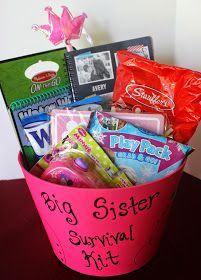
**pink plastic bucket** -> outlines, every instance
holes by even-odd
[[[147,263],[155,254],[158,248],[163,231],[173,199],[175,195],[182,172],[185,163],[173,173],[160,180],[138,186],[121,189],[81,189],[61,186],[48,182],[42,180],[32,175],[25,169],[21,154],[19,154],[19,162],[23,172],[30,191],[54,251],[59,260],[68,267],[81,273],[97,276],[113,276],[128,273],[138,269]]]

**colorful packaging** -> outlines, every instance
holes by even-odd
[[[42,173],[49,167],[51,161],[59,160],[62,158],[68,158],[75,159],[78,157],[83,158],[90,166],[93,161],[93,167],[91,167],[101,178],[105,183],[105,188],[110,187],[120,187],[118,188],[127,187],[133,185],[128,179],[126,175],[122,171],[117,168],[106,154],[96,142],[87,132],[82,126],[77,126],[60,142],[56,146],[55,148],[50,151],[32,168],[31,173],[36,176],[41,177]]]
[[[182,143],[187,143],[190,139],[195,131],[198,124],[201,118],[201,73],[183,68],[161,64],[142,57],[127,51],[118,51],[118,58],[120,63],[117,69],[117,75],[114,89],[112,110],[118,111],[118,110],[139,112],[162,113],[167,117],[167,122],[166,135],[172,134],[175,140]]]
[[[84,126],[82,127],[87,128],[90,118],[92,111],[82,111],[63,109],[54,109],[51,113],[51,127],[52,145],[54,146],[64,138],[65,138],[72,129],[79,125]],[[139,126],[156,133],[160,135],[164,133],[164,116],[161,114],[150,114],[142,113],[144,114],[117,112],[109,112],[110,115],[117,117],[126,121],[132,123],[137,126]]]
[[[23,118],[21,122],[24,130],[29,141],[36,155],[40,158],[46,154],[50,149],[51,147],[51,142],[50,121],[50,117],[48,114],[44,113],[39,113],[41,114],[37,114]]]
[[[84,188],[104,188],[108,186],[105,183],[94,169],[94,165],[90,162],[89,166],[88,162],[81,157],[77,156],[79,157],[74,158],[68,157],[62,157],[61,159],[54,161],[53,159],[50,163],[48,167],[42,174],[40,178],[50,182],[66,186]]]
[[[96,112],[92,116],[88,130],[89,132],[113,161],[128,177],[131,181],[135,181],[138,184],[149,182],[163,177],[174,171],[180,166],[185,158],[193,149],[189,146],[178,143],[168,138],[156,134],[113,117],[106,113]]]
[[[143,128],[150,131],[160,135],[164,135],[165,120],[164,116],[162,114],[142,113],[136,113],[132,112],[128,113],[124,112],[109,112],[110,115],[123,120],[130,123]]]
[[[90,119],[91,111],[81,111],[65,109],[53,109],[51,113],[51,125],[52,145],[56,146],[58,142],[59,142],[68,135],[70,131],[79,125],[84,126],[82,127],[86,128]]]

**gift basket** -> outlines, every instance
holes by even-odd
[[[38,54],[30,58],[36,62],[28,67],[27,58],[20,58],[25,65],[25,77],[30,80],[32,95],[28,97],[22,96],[16,100],[12,100],[7,97],[8,90],[6,80],[2,82],[3,93],[12,117],[16,124],[16,128],[22,147],[18,159],[29,189],[55,254],[60,261],[69,268],[85,274],[97,276],[112,276],[124,274],[139,269],[152,259],[157,252],[169,214],[188,155],[195,151],[188,144],[201,118],[201,73],[192,70],[159,63],[154,61],[152,41],[150,36],[98,46],[94,46],[91,38],[84,28],[86,13],[74,18],[68,8],[63,6],[61,16],[56,15],[50,7],[45,9],[48,14],[49,25],[33,25],[34,30],[41,30],[54,45],[65,42],[66,48],[53,52]],[[73,48],[71,40],[79,39],[83,33],[90,45],[88,48],[77,50]],[[60,64],[61,60],[65,61],[64,65]],[[2,67],[6,67],[6,61]]]

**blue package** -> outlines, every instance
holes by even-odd
[[[46,154],[51,148],[51,138],[50,121],[50,117],[48,114],[44,113],[40,113],[40,114],[31,115],[26,117],[21,120],[22,125],[26,135],[35,153],[38,157],[38,159]]]
[[[64,104],[59,108],[63,108],[67,107],[69,110],[72,109],[82,111],[96,111],[94,110],[102,111],[103,109],[101,105],[103,102],[103,98],[100,96],[93,96],[91,97],[77,101],[73,102],[69,104]]]
[[[134,126],[134,125],[113,117],[106,113],[102,112],[94,112],[91,117],[88,129],[89,132],[93,137],[106,152],[118,167],[125,172],[131,181],[140,184],[156,180],[170,174],[178,168],[189,153],[193,150],[190,146],[179,143],[169,138],[162,136],[160,136],[144,129]]]
[[[71,108],[69,107],[78,107],[83,105],[94,104],[101,104],[103,102],[103,98],[100,96],[93,96],[91,97],[77,101],[73,102],[69,104],[64,104],[63,106]]]

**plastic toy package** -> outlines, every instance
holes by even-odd
[[[104,150],[113,161],[128,177],[132,182],[136,182],[136,184],[140,184],[156,180],[165,176],[176,170],[181,165],[188,154],[192,152],[192,147],[176,142],[172,139],[161,136],[139,127],[137,127],[131,124],[102,112],[94,112],[91,118],[89,128],[88,126],[88,131]]]
[[[77,157],[67,156],[58,158],[58,155],[56,160],[54,157],[50,162],[48,167],[42,174],[40,178],[47,181],[58,184],[66,186],[78,187],[83,188],[105,188],[105,183],[100,177],[94,169],[94,165],[89,160],[77,155]]]
[[[127,51],[118,51],[117,53],[120,64],[117,69],[117,75],[114,89],[112,110],[117,111],[143,112],[158,113],[163,113],[167,120],[166,136],[172,135],[175,140],[181,143],[187,143],[190,139],[195,131],[198,124],[201,118],[201,73],[187,69],[174,66],[169,66],[164,64],[160,64]]]
[[[51,117],[51,129],[52,145],[55,146],[63,139],[69,134],[69,132],[77,126],[80,125],[86,128],[90,119],[91,111],[79,111],[72,109],[73,110],[65,109],[55,109],[50,113]]]
[[[82,111],[71,109],[72,110],[66,109],[55,109],[50,112],[51,118],[51,131],[52,145],[54,146],[64,138],[67,136],[70,131],[78,125],[82,125],[85,128],[87,128],[90,118],[92,111]],[[161,135],[164,133],[164,116],[161,114],[149,114],[143,113],[139,114],[135,113],[113,112],[107,112],[111,115],[127,121],[136,125]]]
[[[106,154],[82,126],[77,126],[60,142],[41,159],[30,171],[33,175],[52,182],[69,186],[95,188],[120,187],[127,187],[133,185],[124,173],[116,167]]]

